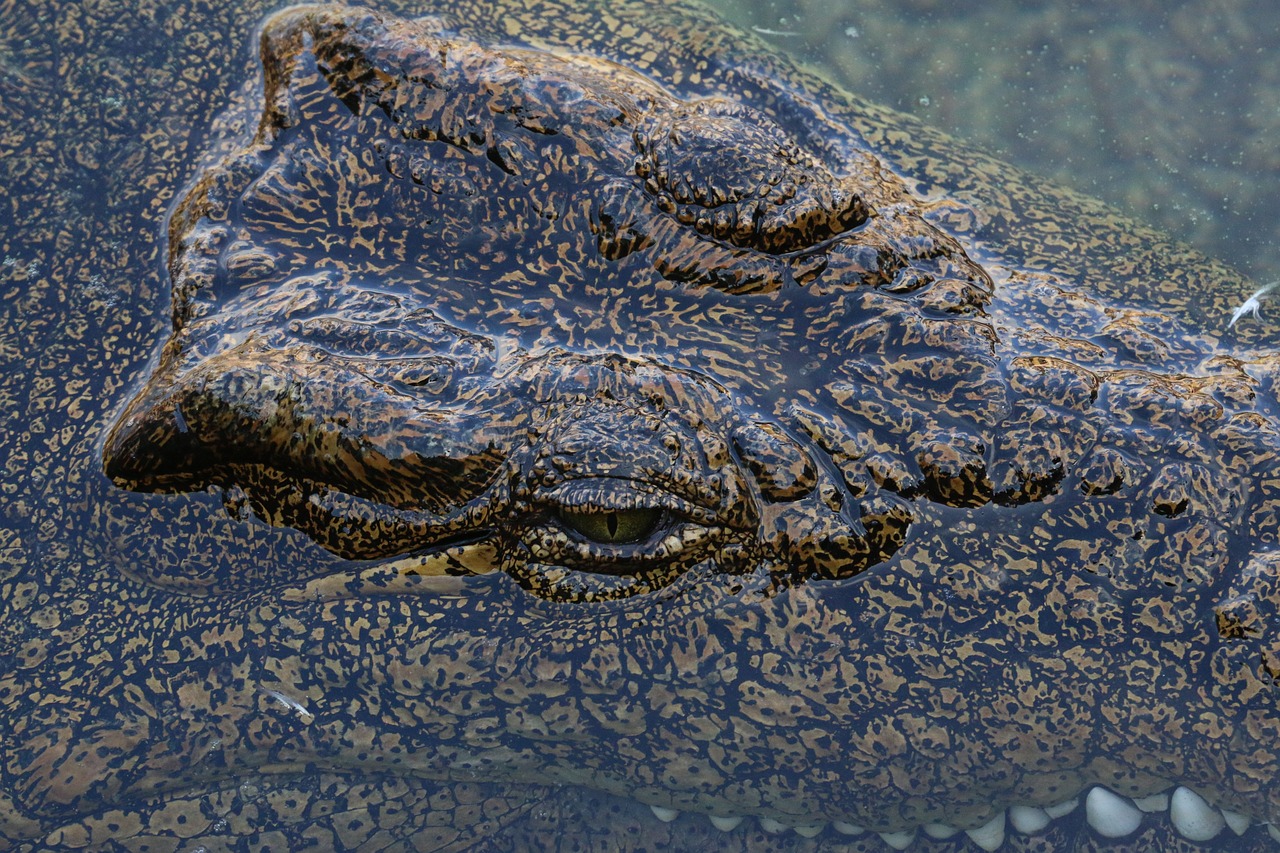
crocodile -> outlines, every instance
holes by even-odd
[[[6,378],[1,400],[30,400],[10,464],[30,465],[1,526],[0,845],[13,849],[809,849],[1032,850],[1273,849],[1280,834],[1280,547],[1280,355],[1265,313],[1225,326],[1252,286],[1227,267],[828,84],[695,6],[577,1],[387,9],[304,6],[269,15],[260,31],[260,78],[224,80],[207,32],[174,17],[154,26],[204,58],[146,83],[207,105],[208,134],[179,112],[114,151],[85,135],[70,159],[92,174],[110,156],[131,214],[108,240],[88,228],[48,233],[42,262],[6,265],[6,293],[23,294],[5,327],[45,374]],[[56,335],[39,313],[67,297],[80,237],[129,301],[91,280]],[[75,44],[83,19],[107,8],[66,17],[58,36]]]

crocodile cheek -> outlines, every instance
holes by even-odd
[[[761,535],[767,549],[773,556],[776,574],[791,581],[849,578],[892,556],[904,540],[911,517],[904,502],[875,492],[868,493],[865,483],[848,481],[815,464],[809,453],[777,424],[757,422],[735,429],[732,441],[759,493],[762,510]]]
[[[1214,690],[1230,701],[1243,702],[1253,701],[1270,685],[1280,683],[1280,553],[1272,552],[1255,556],[1229,584],[1212,610],[1221,646],[1212,662],[1215,673]],[[1249,733],[1251,741],[1262,747],[1267,739],[1274,736],[1275,724],[1253,727]]]

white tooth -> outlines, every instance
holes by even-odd
[[[1170,818],[1175,829],[1187,839],[1195,841],[1207,841],[1217,836],[1225,826],[1225,820],[1221,814],[1196,793],[1185,787],[1178,787],[1172,795],[1170,809]]]
[[[880,837],[887,845],[896,850],[903,850],[910,846],[915,837],[915,830],[886,833],[879,833]]]
[[[1051,818],[1045,809],[1031,806],[1016,805],[1009,808],[1008,813],[1009,821],[1018,832],[1028,835],[1036,834],[1045,828],[1049,823]]]
[[[765,817],[760,817],[759,822],[761,826],[766,832],[773,833],[781,833],[789,827],[774,819]]]
[[[1150,813],[1163,812],[1169,809],[1169,796],[1168,792],[1151,795],[1146,797],[1133,799],[1135,804],[1142,812]]]
[[[839,832],[846,835],[860,835],[866,831],[863,827],[850,823],[842,821],[833,821],[831,826]]]
[[[1121,838],[1133,833],[1142,822],[1143,814],[1130,800],[1101,787],[1094,787],[1087,796],[1085,805],[1088,822],[1100,835],[1109,838]]]
[[[1057,804],[1045,807],[1044,809],[1051,819],[1056,819],[1064,816],[1075,810],[1079,804],[1079,798],[1077,797]]]
[[[824,824],[815,824],[811,825],[798,825],[793,827],[793,830],[799,835],[806,838],[814,838],[822,832],[826,825]]]
[[[712,824],[718,829],[724,831],[731,831],[741,824],[743,817],[739,816],[727,817],[711,815],[709,818]]]
[[[1005,813],[1001,811],[985,824],[978,828],[966,830],[966,835],[978,846],[987,851],[995,851],[1003,844],[1005,836]]]
[[[1267,832],[1274,841],[1280,842],[1280,829],[1268,822],[1266,825]]]
[[[664,822],[670,822],[675,820],[680,814],[679,810],[652,805],[650,807],[653,814],[660,820]]]
[[[1222,813],[1226,823],[1237,836],[1242,836],[1248,831],[1252,824],[1251,820],[1248,816],[1232,811],[1225,809],[1221,809]]]
[[[935,839],[943,840],[952,837],[960,831],[956,828],[944,823],[930,822],[922,826],[923,831],[929,836]]]

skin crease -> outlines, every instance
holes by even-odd
[[[548,838],[598,838],[602,848],[767,848],[777,840],[752,827],[720,835],[700,814],[752,814],[799,825],[840,819],[885,833],[936,821],[976,828],[1009,804],[1053,805],[1096,783],[1133,797],[1184,785],[1257,820],[1276,818],[1277,522],[1275,351],[1260,323],[1221,331],[1248,282],[1067,192],[1052,191],[903,119],[839,94],[696,10],[611,5],[609,21],[550,7],[536,14],[480,5],[420,19],[312,6],[271,17],[262,39],[263,84],[226,115],[197,174],[168,218],[172,324],[158,359],[108,359],[118,411],[93,451],[110,480],[75,469],[84,530],[46,576],[24,566],[49,546],[7,527],[4,586],[6,670],[0,670],[0,841],[22,849],[148,840],[286,848],[310,841],[341,849],[527,849]],[[1102,843],[1075,819],[1036,837],[1009,836],[1007,849],[1095,849]],[[1107,849],[1177,849],[1169,826],[1155,818]],[[610,515],[639,521],[615,542],[598,534]],[[693,812],[666,825],[636,802]],[[876,835],[846,843],[884,850]],[[1271,843],[1255,828],[1240,844]],[[934,847],[966,850],[964,835]]]

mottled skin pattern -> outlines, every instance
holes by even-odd
[[[1181,784],[1256,820],[1280,819],[1280,577],[1275,327],[1253,322],[1223,337],[1223,320],[1250,289],[1228,270],[826,86],[695,10],[631,4],[520,11],[479,3],[420,20],[318,6],[273,17],[263,34],[264,91],[244,89],[169,223],[170,336],[156,362],[146,363],[160,278],[137,258],[198,151],[180,120],[162,126],[178,148],[73,146],[76,161],[115,156],[124,208],[106,233],[81,232],[129,302],[74,304],[64,333],[42,326],[73,271],[6,268],[6,333],[38,368],[34,379],[4,377],[3,402],[29,426],[5,448],[16,482],[0,536],[0,657],[0,847],[467,849],[655,849],[885,849],[877,836],[767,836],[752,822],[720,834],[702,814],[753,814],[798,825],[838,818],[888,832],[935,820],[973,828],[1010,803],[1054,804],[1097,782],[1134,797]],[[1153,816],[1135,836],[1107,844],[1074,818],[1006,849],[1196,849]],[[25,246],[65,265],[80,233],[6,233],[7,254]],[[208,62],[156,72],[200,84],[225,68]],[[15,182],[19,202],[48,191],[35,173]],[[663,825],[643,803],[692,812]],[[1233,850],[1271,845],[1256,827]],[[964,835],[917,849],[970,849]],[[58,36],[76,44],[74,14]]]

